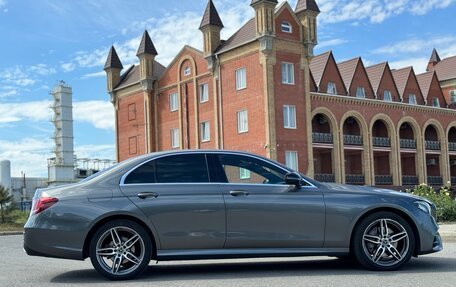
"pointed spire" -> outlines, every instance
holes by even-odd
[[[121,62],[118,56],[114,47],[115,46],[112,46],[109,52],[104,68],[105,70],[111,68],[116,68],[123,69],[122,63]]]
[[[434,48],[431,55],[429,62],[437,63],[441,61],[441,60],[438,54],[436,49]]]
[[[320,12],[319,8],[315,0],[298,0],[295,10],[295,13],[298,13],[303,11],[308,10],[316,12]]]
[[[223,28],[224,26],[216,9],[212,1],[213,0],[209,0],[200,25],[200,29],[204,27],[209,25],[222,27]]]
[[[154,45],[146,29],[143,35],[141,42],[136,55],[138,56],[144,54],[158,55],[158,54]]]

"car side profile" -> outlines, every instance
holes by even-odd
[[[435,205],[423,198],[403,193],[371,187],[321,183],[310,179],[277,162],[246,152],[213,150],[185,150],[153,153],[124,161],[79,183],[37,190],[33,202],[32,212],[25,226],[24,249],[30,255],[82,260],[89,257],[95,269],[107,278],[114,280],[129,279],[140,274],[152,260],[212,259],[325,255],[341,257],[352,256],[364,267],[375,270],[395,270],[407,263],[411,257],[439,251],[443,248],[435,216]]]

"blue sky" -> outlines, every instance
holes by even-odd
[[[7,159],[12,162],[12,175],[19,176],[22,170],[29,176],[47,176],[46,158],[51,157],[53,128],[49,121],[51,116],[49,91],[61,79],[73,87],[74,110],[75,150],[78,157],[105,158],[115,158],[113,109],[106,91],[105,75],[102,69],[109,47],[114,44],[125,67],[137,62],[135,55],[143,31],[147,28],[160,54],[156,59],[166,66],[185,43],[201,49],[203,39],[198,27],[207,0],[100,0],[96,1],[82,0],[75,1],[65,0],[0,0],[0,32],[2,39],[0,46],[0,160]],[[456,56],[456,0],[319,0],[321,12],[319,19],[319,44],[316,53],[332,49],[338,62],[362,55],[366,66],[388,60],[393,68],[414,65],[416,72],[423,72],[432,49],[436,47],[442,57]],[[249,6],[250,0],[213,0],[226,27],[222,31],[222,37],[226,39],[253,15],[253,9]],[[290,0],[290,6],[295,7],[296,0]]]

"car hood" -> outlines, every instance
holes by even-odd
[[[321,183],[327,190],[329,192],[338,192],[349,193],[360,194],[358,193],[377,195],[386,195],[403,197],[412,199],[425,200],[424,198],[408,193],[387,189],[369,186],[362,186],[342,184],[328,183]]]

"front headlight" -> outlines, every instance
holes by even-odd
[[[415,203],[419,209],[426,213],[427,213],[432,216],[435,220],[437,219],[436,216],[436,210],[435,205],[426,201],[416,201]]]

